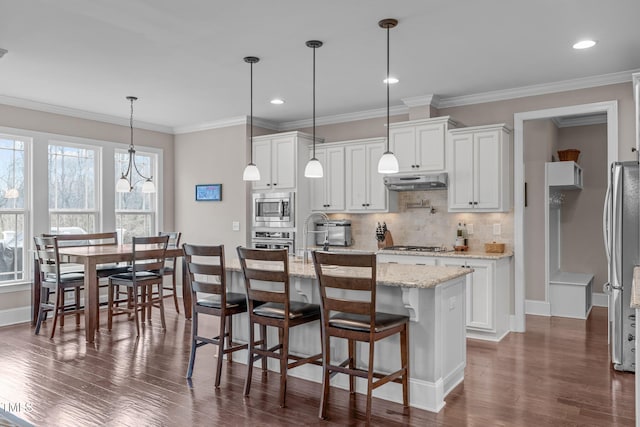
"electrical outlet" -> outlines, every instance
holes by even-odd
[[[232,224],[232,231],[240,231],[240,222],[238,221],[233,221]]]
[[[495,224],[493,224],[493,235],[497,235],[495,236],[501,235],[501,224],[499,223]]]
[[[474,234],[474,225],[472,224],[467,224],[467,233],[470,235]]]

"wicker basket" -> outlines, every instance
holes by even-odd
[[[577,162],[580,154],[580,150],[574,149],[569,149],[565,150],[559,150],[558,152],[559,160],[562,161],[572,161]]]
[[[485,252],[490,253],[504,253],[505,248],[505,244],[503,243],[498,243],[494,242],[492,243],[485,243]]]

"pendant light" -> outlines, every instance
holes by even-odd
[[[389,30],[397,25],[398,21],[395,19],[386,19],[379,21],[378,25],[387,31],[387,70],[386,77],[387,81],[386,85],[387,91],[387,124],[386,128],[387,138],[387,142],[386,151],[380,159],[378,165],[378,172],[382,174],[397,173],[399,172],[399,166],[398,161],[394,154],[390,151],[389,126],[389,61]]]
[[[244,58],[244,61],[250,64],[250,162],[244,170],[243,175],[243,181],[260,181],[260,173],[258,168],[253,161],[253,64],[259,62],[259,57],[248,56]]]
[[[138,98],[134,96],[127,96],[126,99],[130,101],[130,143],[128,151],[129,156],[127,170],[122,173],[121,177],[116,184],[116,192],[132,192],[137,182],[134,179],[134,170],[144,181],[141,191],[144,193],[155,193],[155,186],[152,180],[152,176],[146,177],[140,171],[135,161],[135,153],[136,153],[133,141],[133,104]]]
[[[315,147],[316,143],[316,138],[315,134],[316,126],[315,121],[316,117],[315,106],[315,95],[316,83],[315,74],[316,68],[315,63],[316,53],[316,49],[323,45],[322,41],[314,40],[306,41],[306,46],[313,49],[313,120],[312,131],[313,141],[313,155],[305,167],[304,176],[308,178],[323,178],[323,168],[321,163],[316,157]]]

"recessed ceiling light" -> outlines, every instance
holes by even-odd
[[[285,102],[284,100],[279,98],[275,98],[270,101],[271,104],[278,105],[284,104]]]
[[[384,79],[383,82],[383,83],[387,84],[395,84],[399,82],[399,80],[397,78],[393,77],[389,77],[388,79]]]
[[[596,45],[596,41],[590,40],[581,40],[573,45],[574,50],[575,49],[585,49],[590,48]]]
[[[7,52],[8,54],[8,50],[1,48],[0,49],[0,58],[2,58]]]

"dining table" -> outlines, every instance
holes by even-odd
[[[84,308],[86,339],[87,343],[93,343],[99,326],[97,322],[99,306],[99,295],[97,267],[100,265],[133,261],[133,245],[128,244],[68,247],[59,247],[59,256],[66,262],[82,264],[84,268],[84,278],[85,300]],[[191,298],[189,286],[183,286],[183,299],[186,317],[191,318]],[[165,258],[183,257],[183,250],[179,247],[169,247],[166,251]],[[145,251],[144,246],[136,245],[136,259],[145,259],[145,253],[149,254],[148,258],[152,258],[155,254],[149,249]],[[39,284],[39,274],[36,274],[34,284],[34,307],[36,311],[40,303],[36,304],[35,298],[39,298],[40,293]],[[189,283],[184,274],[186,270],[183,264],[183,283]]]

